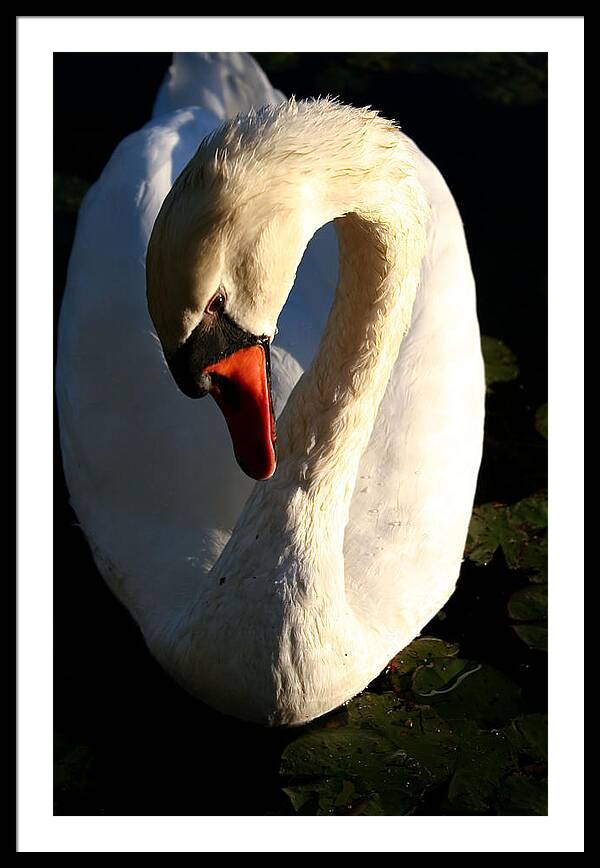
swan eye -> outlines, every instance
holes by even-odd
[[[205,313],[216,315],[222,313],[225,307],[226,300],[226,296],[223,290],[219,290],[210,300],[205,309]]]

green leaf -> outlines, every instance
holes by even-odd
[[[499,800],[498,814],[527,815],[547,815],[547,714],[528,714],[515,719],[502,731],[512,744],[518,756],[519,768],[504,780]]]
[[[492,559],[498,547],[510,534],[507,509],[503,503],[485,503],[474,508],[469,527],[469,531],[465,548],[465,554],[471,561],[486,566]]]
[[[535,427],[539,434],[547,440],[548,438],[548,407],[546,403],[538,408],[535,415]]]
[[[478,671],[480,665],[460,658],[445,657],[437,659],[428,664],[418,667],[413,676],[412,685],[413,691],[420,700],[436,699],[458,686],[459,681]]]
[[[537,585],[530,585],[516,591],[509,600],[508,609],[511,618],[521,621],[535,621],[547,618],[547,584],[539,584]]]
[[[460,647],[455,643],[449,643],[437,638],[423,637],[414,640],[395,657],[390,662],[387,672],[387,680],[396,692],[402,694],[409,690],[411,683],[410,674],[419,666],[426,664],[439,657],[452,657],[458,653]]]
[[[448,799],[456,812],[461,814],[478,815],[496,813],[495,807],[505,775],[516,767],[515,754],[509,739],[501,731],[489,732],[478,731],[471,723],[463,732],[457,758],[457,765],[448,789]]]
[[[528,578],[530,582],[545,584],[547,580],[548,554],[548,543],[546,535],[537,535],[523,543],[518,553],[516,564],[519,568],[529,571]]]
[[[547,527],[548,519],[548,514],[547,493],[544,491],[540,491],[518,502],[509,508],[510,520],[511,524],[524,527],[531,530],[543,529]]]
[[[522,640],[532,648],[539,650],[547,650],[547,584],[532,584],[516,591],[509,600],[508,611],[511,617],[516,620],[530,622],[526,624],[513,625],[513,629]]]
[[[548,633],[546,624],[541,623],[535,624],[513,625],[513,629],[517,636],[531,648],[535,650],[544,651],[548,651]]]
[[[414,640],[399,653],[389,664],[390,670],[402,675],[410,673],[419,666],[428,663],[432,660],[441,657],[452,657],[458,654],[459,648],[458,643],[450,643],[438,638],[430,637],[421,637]]]
[[[429,789],[448,779],[454,766],[456,753],[456,740],[447,723],[431,708],[409,707],[392,694],[363,693],[348,705],[348,725],[334,729],[312,728],[286,747],[282,756],[280,773],[289,779],[285,789],[296,811],[305,811],[308,807],[316,814],[350,813],[372,813],[407,814],[413,812]]]
[[[305,806],[310,804],[317,790],[314,784],[309,785],[298,785],[294,787],[286,787],[282,788],[283,791],[289,798],[295,811],[300,812]]]
[[[494,383],[514,381],[518,376],[519,370],[517,360],[515,355],[503,342],[498,339],[487,336],[482,336],[481,341],[482,350],[485,366],[485,375],[488,391],[491,391],[491,387]]]
[[[474,721],[483,728],[501,727],[521,711],[521,692],[519,687],[507,676],[490,666],[458,658],[441,658],[414,671],[412,689],[417,702],[430,704],[454,729],[460,729],[464,721]]]
[[[470,524],[465,550],[466,557],[478,564],[487,565],[500,546],[510,569],[524,569],[532,571],[535,579],[544,581],[546,575],[547,565],[547,496],[545,492],[539,492],[511,506],[494,502],[481,505],[474,508]]]
[[[316,813],[314,809],[321,808],[320,813],[331,813],[337,808],[351,805],[356,795],[352,782],[337,778],[323,778],[322,780],[283,789],[290,799],[296,812]]]
[[[509,521],[509,515],[506,505],[499,503],[488,503],[474,508],[472,515],[466,544],[465,553],[470,560],[481,565],[487,565],[501,544],[510,544],[513,534]]]
[[[430,783],[439,783],[453,764],[453,752],[455,748],[455,742],[451,728],[431,707],[408,705],[401,703],[391,694],[378,695],[365,693],[349,706],[349,724],[362,730],[366,727],[380,734],[422,766],[422,777]],[[413,762],[412,769],[416,768]]]
[[[526,759],[536,762],[547,762],[547,714],[530,714],[515,718],[504,731],[518,753]]]
[[[484,732],[477,729],[470,720],[462,728],[456,768],[448,789],[448,800],[456,812],[466,814],[537,815],[547,813],[546,759],[547,755],[547,719],[545,715],[533,714],[519,717],[513,720],[503,729]]]
[[[547,795],[547,779],[537,780],[519,772],[515,772],[504,779],[499,797],[498,814],[517,816],[521,815],[530,816],[534,815],[543,816],[548,814]]]

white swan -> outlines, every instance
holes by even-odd
[[[329,711],[359,692],[448,600],[458,576],[481,456],[484,384],[474,285],[460,217],[442,176],[399,129],[370,110],[342,106],[333,101],[284,102],[272,91],[269,107],[224,123],[199,107],[160,116],[121,144],[82,206],[60,319],[57,376],[61,445],[72,502],[104,577],[139,623],[151,651],[184,687],[222,712],[265,724],[300,724]],[[269,479],[254,484],[236,465],[225,423],[214,400],[192,401],[178,389],[164,359],[189,393],[210,387],[227,417],[238,458],[254,476]],[[192,68],[228,61],[225,57],[177,58],[164,90],[176,102],[178,62]],[[317,229],[333,221],[339,238],[339,283],[336,291],[331,225],[312,240],[287,301],[303,251]],[[277,467],[265,361],[279,322],[272,350],[272,394],[277,423]],[[264,75],[246,58],[245,86],[255,71],[265,101]],[[147,268],[148,301],[146,306],[144,259],[151,231]]]

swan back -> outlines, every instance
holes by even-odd
[[[180,108],[199,106],[211,112],[220,122],[239,114],[266,105],[275,105],[286,100],[282,93],[273,88],[261,68],[250,55],[237,53],[175,53],[170,67],[159,90],[153,109],[153,117],[171,113]]]

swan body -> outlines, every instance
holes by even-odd
[[[445,182],[435,167],[397,127],[370,111],[323,100],[296,103],[266,92],[261,70],[256,85],[265,107],[225,121],[201,106],[175,108],[176,87],[156,101],[161,114],[120,145],[81,208],[59,325],[57,388],[63,460],[72,503],[105,579],[135,617],[153,654],[186,689],[223,712],[265,725],[300,724],[331,710],[360,691],[417,634],[450,597],[459,572],[480,462],[483,430],[484,381],[472,275],[460,217]],[[192,401],[180,392],[169,369],[180,350],[212,329],[211,299],[225,291],[227,323],[271,345],[272,400],[277,430],[278,463],[269,480],[253,482],[237,467],[224,419],[213,400]],[[177,58],[163,91],[177,78]],[[188,68],[209,61],[186,58]]]

